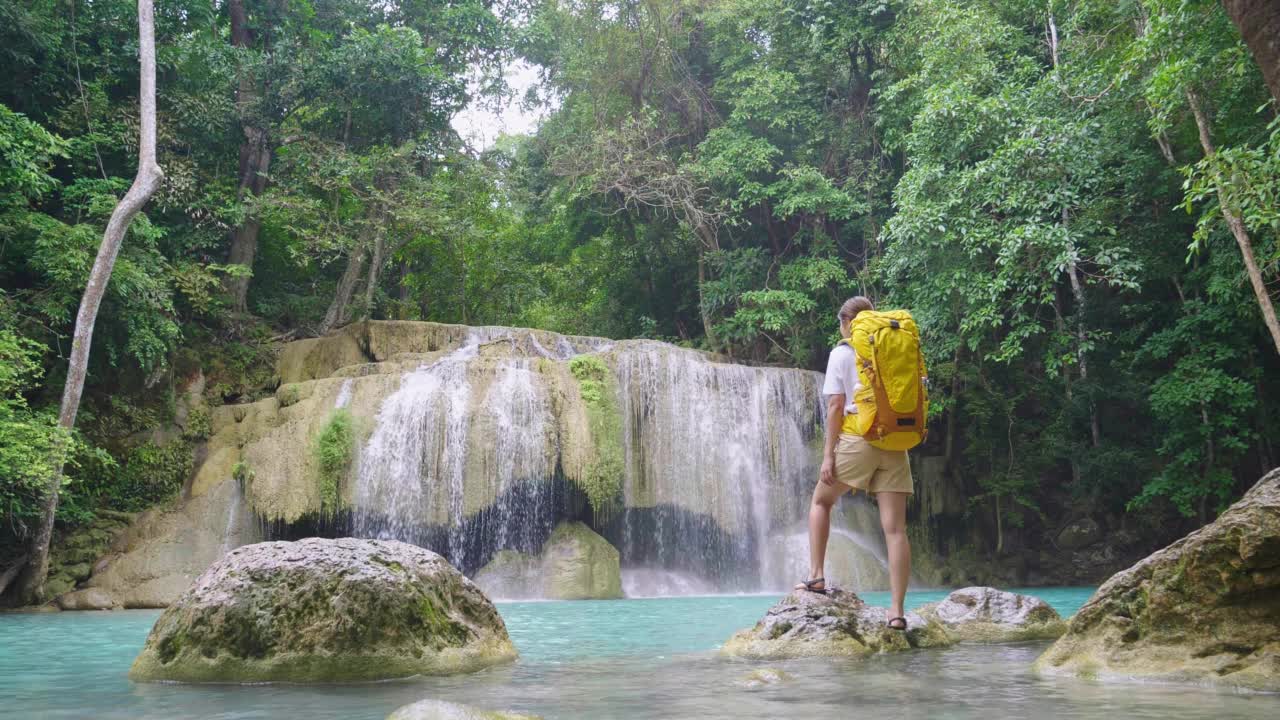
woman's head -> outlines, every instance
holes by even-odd
[[[850,336],[850,324],[857,316],[861,312],[865,310],[874,310],[874,306],[871,300],[864,296],[855,296],[845,301],[839,310],[838,314],[841,336],[846,338]]]

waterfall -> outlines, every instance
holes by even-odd
[[[554,496],[538,487],[538,481],[551,479],[555,470],[554,448],[548,448],[548,429],[555,426],[549,397],[525,359],[505,359],[490,363],[478,357],[479,342],[471,341],[437,361],[407,374],[398,390],[385,399],[376,419],[374,432],[361,453],[355,489],[353,529],[357,536],[397,539],[418,543],[446,554],[458,566],[472,570],[478,563],[476,544],[488,545],[490,549],[537,550],[531,538],[550,534]],[[482,373],[476,373],[478,363],[486,363]]]
[[[716,577],[724,589],[762,589],[771,559],[766,550],[770,535],[796,518],[806,505],[818,464],[814,437],[821,414],[817,373],[709,362],[701,354],[656,343],[630,343],[618,354],[617,371],[622,398],[626,463],[624,483],[627,512],[621,534],[623,555],[661,566],[695,570]],[[715,520],[714,528],[705,523],[707,516]]]
[[[795,562],[808,563],[802,525],[817,472],[822,412],[818,373],[717,362],[702,353],[651,341],[597,342],[497,328],[470,328],[459,345],[405,375],[376,411],[372,433],[359,451],[352,493],[351,530],[356,536],[401,539],[439,551],[467,573],[475,572],[501,549],[536,554],[559,521],[586,520],[620,551],[626,593],[636,595],[771,591],[787,587],[799,576]],[[561,470],[572,398],[566,399],[567,360],[583,352],[597,352],[614,373],[622,431],[621,510],[607,517],[592,518],[581,493]],[[877,534],[846,520],[833,531],[833,556],[845,575],[844,586],[884,587],[883,551]],[[344,382],[338,405],[350,403],[350,390]]]

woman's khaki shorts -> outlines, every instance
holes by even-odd
[[[862,437],[843,433],[839,438],[835,450],[835,479],[857,491],[861,490],[873,495],[882,492],[913,493],[913,481],[907,451],[888,451],[873,446]]]

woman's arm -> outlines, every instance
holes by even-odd
[[[843,393],[828,395],[827,403],[826,424],[826,430],[823,461],[820,473],[820,481],[828,485],[834,485],[834,452],[840,434],[842,430],[846,397]]]

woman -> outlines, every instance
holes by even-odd
[[[827,397],[824,452],[819,481],[814,489],[809,516],[809,528],[811,565],[809,579],[797,585],[795,589],[826,593],[823,571],[832,508],[840,497],[851,490],[862,490],[876,498],[888,552],[892,601],[889,610],[888,627],[897,630],[908,629],[903,604],[910,571],[910,548],[905,528],[907,498],[913,493],[913,482],[906,451],[885,451],[873,446],[860,436],[844,431],[845,415],[856,413],[853,396],[861,386],[857,376],[855,351],[848,343],[842,342],[831,351],[822,392]],[[867,297],[858,296],[845,301],[838,313],[841,336],[848,340],[852,322],[861,311],[875,309]]]

